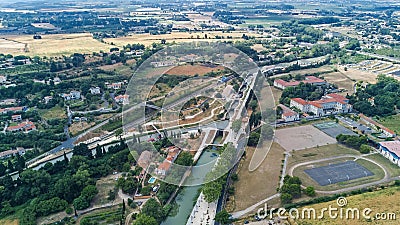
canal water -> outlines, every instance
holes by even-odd
[[[199,185],[195,186],[187,186],[182,189],[175,199],[175,200],[179,207],[178,212],[175,216],[168,217],[161,225],[185,225],[193,209],[195,201],[196,201],[200,190],[203,185]],[[206,174],[213,168],[218,155],[216,152],[216,150],[208,147],[203,152],[192,171],[190,175],[187,179],[187,183],[195,183],[200,184],[204,179]],[[213,144],[218,144],[221,142],[222,136],[218,135],[214,139]]]

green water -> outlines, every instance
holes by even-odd
[[[185,225],[194,205],[194,199],[198,197],[198,193],[202,185],[197,186],[188,186],[183,188],[177,196],[175,200],[179,207],[178,213],[174,216],[168,217],[161,225]],[[195,167],[192,172],[188,179],[192,181],[194,180],[198,183],[203,180],[205,176],[211,169],[214,163],[210,163],[218,157],[213,156],[213,153],[208,151],[204,151],[198,161],[196,166],[204,165],[200,167]]]

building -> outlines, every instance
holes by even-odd
[[[36,130],[36,127],[34,123],[28,120],[26,121],[18,124],[18,125],[6,127],[8,128],[6,130],[9,132],[19,132],[24,131],[22,132],[27,132],[31,131]]]
[[[127,104],[129,104],[129,95],[118,95],[120,96],[116,96],[115,99],[116,102],[124,105]]]
[[[25,106],[23,107],[12,107],[0,109],[0,114],[7,114],[9,112],[15,113],[19,112],[23,112],[27,110],[27,107]]]
[[[274,87],[278,88],[283,90],[289,87],[295,87],[299,85],[301,84],[299,83],[304,83],[313,85],[318,86],[326,85],[327,83],[325,80],[318,78],[314,76],[306,76],[304,80],[300,81],[287,81],[280,79],[275,79],[274,82]]]
[[[72,91],[68,94],[61,94],[59,95],[65,99],[63,100],[68,100],[66,101],[72,100],[76,100],[81,98],[81,93],[78,91],[72,90],[74,91]]]
[[[51,96],[45,96],[43,100],[45,104],[48,104],[49,102],[50,101],[54,98]]]
[[[15,115],[12,115],[12,120],[11,118],[12,122],[18,122],[22,120],[22,116],[19,114]]]
[[[96,95],[101,94],[100,87],[92,87],[89,89],[91,94],[94,95]]]
[[[2,152],[0,152],[0,159],[4,159],[17,155],[15,154],[23,155],[25,154],[27,150],[21,147],[18,147],[14,150],[9,150]]]
[[[181,151],[178,147],[174,146],[172,146],[167,149],[168,153],[166,158],[155,170],[156,175],[165,176],[169,169],[170,169],[171,165],[176,159]]]
[[[291,99],[290,103],[290,107],[296,108],[305,113],[311,113],[316,116],[320,117],[321,116],[336,114],[341,113],[348,113],[352,111],[352,105],[349,104],[349,100],[341,95],[335,94],[330,94],[323,96],[320,100],[312,101],[307,101],[303,99],[299,98],[295,98]]]
[[[380,142],[379,145],[379,150],[381,154],[392,162],[400,167],[400,141],[388,141],[384,142]]]
[[[368,126],[370,126],[375,129],[379,130],[381,132],[387,137],[392,138],[396,137],[396,133],[388,128],[387,128],[381,124],[375,121],[369,117],[368,117],[363,114],[359,114],[361,120],[365,122]]]
[[[122,82],[118,82],[116,83],[110,83],[112,84],[108,83],[105,83],[107,88],[110,89],[112,89],[117,90],[122,88],[122,84],[123,84]]]
[[[282,115],[281,117],[284,122],[289,122],[298,121],[299,119],[299,114],[291,109],[281,104],[277,106],[282,109]]]
[[[6,83],[7,79],[6,76],[0,75],[0,84],[2,84]]]
[[[17,99],[5,99],[0,101],[0,105],[15,105],[17,103]]]

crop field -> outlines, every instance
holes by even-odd
[[[244,33],[245,34],[251,36],[260,37],[262,36],[254,33],[242,32],[223,33],[220,31],[208,31],[206,32],[173,32],[169,34],[154,35],[146,34],[136,34],[123,37],[113,38],[108,38],[104,39],[105,42],[110,44],[112,43],[116,45],[121,47],[128,44],[140,43],[148,46],[154,43],[159,43],[163,38],[168,43],[174,42],[178,43],[182,42],[205,41],[218,41],[240,39]],[[222,39],[216,39],[216,36],[220,36]],[[233,39],[227,39],[227,36],[231,36]],[[208,35],[206,40],[205,35]]]
[[[390,187],[390,188],[379,190],[380,191],[369,192],[357,195],[346,197],[347,201],[347,204],[344,209],[357,208],[360,210],[360,219],[340,219],[339,217],[336,219],[331,219],[326,211],[323,218],[314,220],[312,219],[296,220],[297,224],[306,224],[329,225],[356,225],[360,224],[393,225],[398,225],[398,218],[392,219],[383,220],[379,220],[371,219],[370,223],[369,221],[362,216],[362,211],[367,208],[370,208],[372,212],[371,212],[370,216],[372,217],[378,213],[396,213],[397,218],[399,216],[400,206],[397,201],[393,201],[400,198],[400,187]],[[328,209],[329,205],[333,207],[337,207],[337,203],[336,200],[333,201],[306,206],[304,207],[310,208],[314,208],[319,215],[323,207]],[[301,212],[301,209],[298,210]],[[343,211],[346,213],[346,210]]]
[[[94,39],[91,34],[87,33],[79,33],[75,34],[62,34],[46,35],[42,35],[42,39],[35,39],[30,35],[9,36],[7,39],[16,43],[18,43],[18,47],[19,51],[14,50],[6,48],[3,53],[23,54],[32,56],[36,55],[43,56],[55,56],[68,55],[72,54],[76,52],[83,53],[87,53],[98,52],[101,50],[108,51],[112,46],[100,42]],[[24,52],[24,47],[26,43],[28,52]],[[1,41],[0,44],[1,47]]]
[[[0,48],[3,54],[4,53],[8,53],[12,54],[19,53],[24,53],[25,45],[25,44],[8,39],[2,38],[0,38]]]
[[[165,74],[172,75],[186,75],[190,76],[197,75],[203,75],[210,72],[217,72],[225,69],[224,68],[223,66],[215,66],[197,65],[193,65],[187,64],[185,65],[177,66],[172,68],[165,73]]]

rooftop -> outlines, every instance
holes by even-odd
[[[380,142],[379,144],[395,154],[400,157],[400,141],[388,141],[384,142]]]

